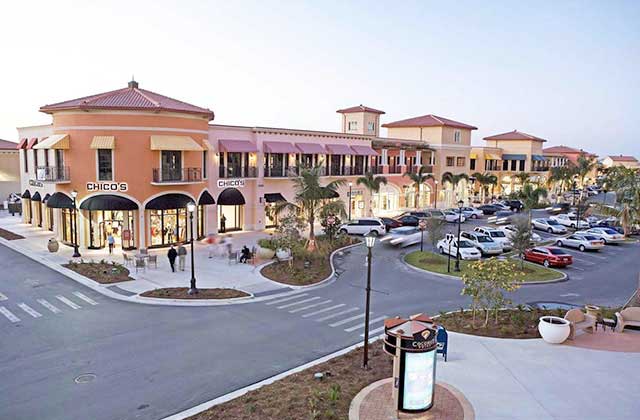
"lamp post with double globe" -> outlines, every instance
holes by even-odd
[[[196,207],[195,203],[189,202],[187,205],[187,209],[189,214],[191,235],[190,240],[191,266],[191,274],[190,287],[188,291],[188,295],[193,295],[198,293],[198,290],[196,286],[195,270],[194,263],[194,241],[193,220],[194,214]]]
[[[72,190],[71,194],[73,201],[72,206],[73,204],[72,214],[73,218],[72,222],[73,232],[72,238],[73,242],[74,250],[72,257],[77,258],[81,257],[81,254],[79,253],[78,238],[77,229],[78,231],[77,222],[77,213],[76,198],[78,194],[77,190]]]

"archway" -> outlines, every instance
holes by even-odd
[[[189,221],[186,207],[189,202],[195,202],[193,198],[185,194],[179,193],[167,193],[155,197],[146,203],[145,208],[149,218],[148,222],[150,237],[150,247],[156,247],[165,246],[181,242],[186,242],[188,238],[188,227]]]
[[[115,246],[120,246],[124,249],[135,249],[135,231],[137,215],[139,207],[133,200],[121,195],[107,194],[96,194],[84,199],[79,206],[80,210],[85,212],[84,214],[88,224],[89,240],[89,249],[96,249],[102,248],[107,245],[109,234],[113,237]]]
[[[399,187],[389,182],[388,184],[380,186],[380,191],[371,195],[371,207],[373,214],[377,216],[388,215],[394,215],[398,213],[400,208],[400,203],[401,191]]]
[[[235,188],[226,188],[219,194],[217,202],[218,206],[218,229],[220,233],[242,230],[244,222],[244,206],[246,202],[241,192]]]

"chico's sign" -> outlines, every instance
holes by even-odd
[[[128,190],[128,184],[125,182],[87,182],[86,187],[87,191],[118,191],[122,192]]]
[[[226,179],[222,180],[218,180],[216,185],[220,188],[235,187],[244,187],[245,185],[245,180],[243,179]]]

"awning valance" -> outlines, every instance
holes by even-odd
[[[532,160],[535,161],[544,161],[548,160],[545,156],[539,155],[532,155]]]
[[[26,149],[32,149],[38,142],[38,138],[33,138],[31,139],[30,139],[26,147]]]
[[[524,154],[503,154],[502,156],[502,160],[526,160],[526,155]]]
[[[220,151],[225,152],[257,152],[257,147],[252,142],[244,140],[219,140],[219,145]]]
[[[205,190],[205,191],[202,192],[198,201],[198,205],[211,205],[215,204],[215,200],[214,199],[209,192]]]
[[[28,139],[26,138],[22,138],[16,147],[16,149],[24,149],[26,146],[28,142]]]
[[[46,203],[50,197],[51,196],[48,192],[47,195],[46,193],[42,200],[43,203]]]
[[[202,151],[203,147],[198,144],[195,140],[188,136],[155,135],[152,135],[150,145],[151,150],[160,150],[183,151]]]
[[[323,145],[316,143],[296,143],[296,147],[304,154],[326,154],[327,152]]]
[[[477,159],[477,154],[475,153],[470,153],[469,158],[472,159]]]
[[[265,193],[264,196],[265,200],[267,203],[286,202],[287,200],[283,197],[281,193]]]
[[[80,205],[80,209],[93,211],[98,210],[137,210],[139,205],[127,198],[110,194],[101,194],[85,199]]]
[[[51,208],[66,208],[70,209],[73,208],[73,201],[70,197],[65,194],[61,192],[57,192],[52,194],[47,201],[47,206]]]
[[[264,151],[268,153],[298,153],[298,149],[292,144],[288,142],[263,142]]]
[[[242,194],[238,189],[234,188],[227,188],[219,194],[218,201],[218,205],[245,205],[245,200]]]
[[[34,201],[42,201],[41,196],[39,193],[40,192],[36,192],[32,195],[31,200]]]
[[[369,156],[378,156],[378,153],[368,145],[352,145],[351,148],[354,151],[356,155]]]
[[[27,190],[29,189],[25,190],[23,194],[22,193],[21,198],[26,199],[31,199],[31,194],[29,190]]]
[[[44,140],[36,145],[33,149],[69,149],[70,144],[69,139],[69,134],[55,134],[48,137]]]
[[[115,149],[115,136],[94,136],[91,143],[90,148],[93,149]]]
[[[340,144],[330,144],[326,145],[326,147],[331,154],[338,155],[349,155],[354,154],[354,151],[348,145]]]
[[[186,208],[187,204],[194,201],[188,196],[183,194],[177,193],[168,193],[155,198],[146,204],[145,208],[153,210],[164,210],[182,208]]]
[[[501,156],[489,153],[485,153],[484,155],[484,159],[487,160],[500,160],[501,158]]]

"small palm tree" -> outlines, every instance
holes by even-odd
[[[383,176],[374,176],[371,172],[367,172],[364,177],[359,177],[356,181],[356,185],[363,185],[369,192],[370,199],[369,202],[369,211],[372,216],[373,214],[372,197],[374,193],[378,193],[382,185],[386,185],[388,182],[387,178]]]
[[[448,183],[452,185],[452,189],[455,190],[458,185],[463,179],[467,181],[468,182],[469,181],[469,177],[467,174],[463,173],[458,174],[454,175],[450,172],[444,172],[442,175],[442,184]]]
[[[514,175],[514,176],[519,182],[522,186],[523,186],[529,183],[530,179],[530,177],[528,173],[526,172],[520,172]]]
[[[402,176],[408,177],[412,181],[412,185],[414,189],[415,195],[415,208],[418,209],[419,205],[420,186],[426,183],[426,181],[430,179],[434,179],[433,175],[427,171],[427,167],[423,166],[422,165],[416,173],[408,171]]]
[[[492,186],[492,191],[497,182],[497,177],[487,172],[483,173],[477,172],[471,175],[481,186],[481,194],[483,204],[486,199],[486,195],[488,186]]]
[[[578,176],[581,182],[581,187],[584,187],[584,182],[586,177],[590,173],[596,168],[597,162],[594,157],[587,156],[583,153],[577,158],[577,162],[575,172]]]

